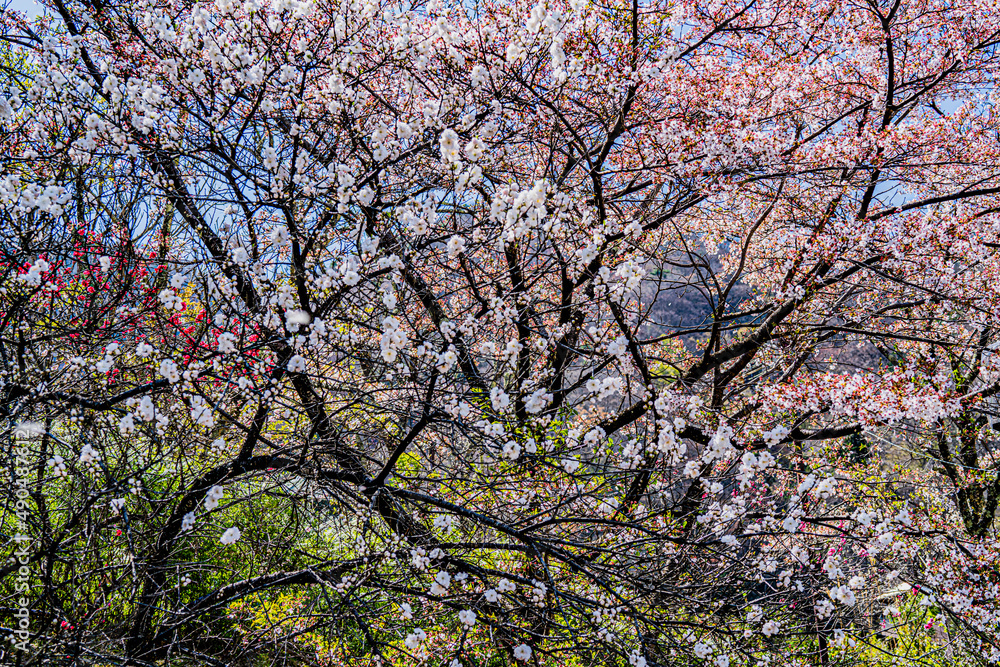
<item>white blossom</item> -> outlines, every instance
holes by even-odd
[[[231,545],[238,541],[241,537],[241,530],[237,527],[233,526],[224,531],[220,539],[221,543],[225,545]]]
[[[405,646],[411,650],[418,648],[423,641],[427,639],[427,633],[418,627],[406,637],[404,641]]]
[[[440,148],[442,160],[448,163],[456,163],[459,159],[459,139],[457,134],[452,128],[447,128],[440,134]]]
[[[214,485],[206,495],[204,502],[206,511],[211,511],[217,507],[220,499],[224,496],[224,490],[222,486],[218,485]]]

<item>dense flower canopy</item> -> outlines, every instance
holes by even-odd
[[[1000,322],[1000,8],[984,1],[671,0],[333,1],[47,0],[41,18],[0,13],[0,408],[11,447],[2,535],[12,548],[31,538],[27,591],[11,583],[20,563],[0,567],[5,608],[31,607],[30,633],[11,636],[37,660],[66,656],[94,665],[729,665],[938,664],[1000,660],[1000,546],[993,523],[1000,495],[997,446]]]

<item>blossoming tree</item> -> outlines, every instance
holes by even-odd
[[[355,0],[51,1],[37,21],[3,12],[0,210],[0,411],[32,455],[25,466],[10,458],[3,539],[30,538],[29,590],[2,584],[5,608],[30,607],[30,661],[67,656],[90,665],[415,664],[817,665],[999,658],[995,516],[1000,490],[995,431],[1000,303],[1000,122],[995,105],[1000,9],[983,1],[611,0],[480,2]],[[30,494],[26,529],[15,529],[17,488]]]

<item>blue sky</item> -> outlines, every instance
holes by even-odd
[[[33,0],[10,0],[9,7],[24,13],[29,16],[34,16],[40,13],[41,7],[35,4]],[[0,1],[0,5],[5,4]]]

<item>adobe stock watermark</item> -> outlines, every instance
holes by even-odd
[[[14,483],[14,494],[13,503],[15,512],[14,551],[11,559],[17,567],[14,579],[14,584],[16,608],[14,614],[12,642],[14,650],[28,652],[30,635],[31,619],[28,594],[31,587],[31,547],[33,540],[30,535],[28,518],[30,510],[30,477],[33,467],[31,459],[33,453],[28,444],[41,436],[45,427],[39,422],[23,422],[15,426],[13,433]]]

